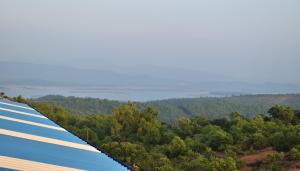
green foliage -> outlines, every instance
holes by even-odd
[[[223,171],[237,171],[236,161],[231,157],[227,157],[223,158],[214,158],[212,161],[212,170]]]
[[[210,147],[214,150],[224,150],[226,147],[226,145],[229,145],[233,143],[233,141],[232,136],[225,131],[220,128],[220,127],[212,125],[210,125],[203,127],[201,130],[201,134],[199,135],[202,142],[209,146]]]
[[[268,156],[264,161],[265,165],[266,164],[272,163],[276,161],[280,161],[284,159],[284,153],[282,152],[278,153],[276,153],[268,155]]]
[[[299,144],[300,144],[300,125],[292,126],[294,125],[284,125],[278,131],[273,134],[271,134],[270,139],[271,142],[274,147],[279,150],[287,151],[293,147]]]
[[[100,147],[103,149],[108,152],[113,156],[131,165],[135,165],[133,164],[139,165],[139,163],[143,158],[143,156],[146,152],[145,147],[144,149],[143,145],[130,143],[131,142],[109,142],[111,143],[104,144]]]
[[[273,118],[281,120],[287,122],[291,122],[293,119],[295,114],[293,109],[290,107],[288,107],[277,105],[273,107],[267,112],[273,117]]]
[[[249,137],[245,143],[246,143],[246,145],[252,149],[256,149],[256,150],[265,148],[266,147],[269,145],[268,138],[261,133],[262,132],[259,132],[255,133],[249,136]]]
[[[0,92],[0,98],[2,98],[6,95],[5,94],[4,92]]]
[[[111,115],[90,114],[80,115],[53,103],[39,103],[27,100],[27,103],[51,119],[76,135],[120,160],[131,166],[136,170],[154,171],[177,171],[233,171],[238,170],[241,165],[238,157],[244,153],[250,152],[268,147],[272,147],[280,151],[289,152],[290,159],[295,160],[299,160],[300,126],[297,121],[299,112],[287,107],[275,106],[270,109],[271,118],[261,115],[257,115],[252,118],[247,118],[237,112],[231,114],[229,118],[217,119],[212,120],[204,116],[200,116],[192,118],[181,117],[178,121],[171,124],[162,123],[157,119],[160,113],[151,107],[141,107],[137,104],[129,102],[114,109]],[[267,157],[258,167],[268,170],[280,170],[285,159],[283,153],[276,153]],[[294,113],[292,119],[290,113]]]
[[[186,165],[187,169],[185,170],[194,171],[200,171],[198,170],[204,171],[208,171],[213,170],[211,164],[211,162],[206,158],[202,156],[200,156],[195,159],[189,162],[187,166]]]
[[[195,152],[202,153],[204,153],[209,150],[209,146],[208,146],[202,142],[201,143],[201,138],[200,140],[199,136],[195,135],[197,136],[192,137],[194,138],[187,137],[185,140],[185,144],[186,144],[188,148]]]
[[[152,152],[151,153],[147,153],[146,157],[141,162],[141,168],[144,168],[145,170],[154,171],[173,171],[178,169],[174,168],[171,161],[168,157],[161,153],[157,152],[158,153]],[[152,162],[149,162],[150,161]]]
[[[177,121],[176,129],[177,135],[178,133],[181,137],[185,137],[190,136],[193,134],[193,126],[190,119],[183,117],[182,117]]]
[[[159,120],[170,124],[176,121],[181,117],[192,118],[199,116],[208,116],[213,119],[226,117],[233,112],[238,112],[248,117],[252,117],[258,114],[267,114],[268,109],[277,104],[292,106],[293,108],[300,109],[300,94],[290,94],[286,95],[249,95],[228,97],[220,98],[208,97],[180,99],[174,99],[155,101],[136,104],[141,108],[145,108],[147,106],[151,106],[161,113],[158,117]],[[105,100],[90,98],[82,98],[70,97],[56,96],[50,95],[52,96],[45,96],[35,100],[39,102],[49,102],[66,108],[77,114],[89,114],[94,113],[111,114],[113,109],[127,103],[103,99]]]
[[[112,125],[111,132],[113,137],[117,140],[135,140],[137,139],[142,142],[147,143],[154,144],[160,142],[160,133],[161,123],[156,120],[157,115],[158,117],[158,112],[151,108],[147,108],[142,111],[139,110],[136,105],[132,103],[128,103],[127,105],[124,105],[118,108],[113,111],[112,120]]]
[[[186,146],[184,142],[180,137],[176,136],[175,136],[171,142],[167,146],[167,154],[170,158],[179,156],[180,155],[184,155],[184,153],[185,153],[187,149],[186,150]]]
[[[24,103],[27,101],[20,95],[16,97],[13,97],[13,100],[20,103]],[[4,95],[4,94],[3,93],[3,95]]]
[[[282,161],[284,160],[284,156],[285,156],[283,152],[277,153],[279,152],[272,154],[268,155],[266,159],[263,161],[262,166],[263,167],[267,170],[277,171],[281,171],[283,169],[282,166]]]
[[[102,99],[104,100],[92,98],[81,98],[70,96],[71,97],[66,97],[58,95],[49,95],[37,99],[34,101],[45,103],[43,102],[49,103],[66,108],[77,114],[91,114],[96,113],[107,114],[111,114],[113,109],[121,105],[126,104],[117,101]]]
[[[290,158],[293,160],[300,160],[300,153],[299,149],[295,148],[292,148],[290,151]]]

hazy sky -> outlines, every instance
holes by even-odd
[[[209,71],[215,73],[220,73],[246,81],[286,82],[293,83],[300,83],[300,0],[146,0],[25,0],[0,0],[0,59],[7,61],[25,61],[33,63],[42,63],[68,65],[84,68],[90,67],[95,68],[110,68],[114,70],[120,66],[153,65]]]

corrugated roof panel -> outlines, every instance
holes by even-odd
[[[24,104],[4,100],[0,100],[0,170],[80,170],[108,170],[117,171],[128,170],[128,168],[104,154],[72,134],[68,132],[44,116],[28,106]]]

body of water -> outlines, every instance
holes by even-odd
[[[200,97],[204,97],[221,96],[204,91],[189,90],[161,88],[151,88],[129,87],[72,87],[68,86],[60,87],[31,86],[1,86],[0,91],[4,92],[9,96],[16,96],[21,95],[28,98],[35,98],[47,95],[61,95],[65,96],[88,97],[115,100],[126,101],[130,100],[131,101],[146,101],[167,99],[174,98],[185,98]]]

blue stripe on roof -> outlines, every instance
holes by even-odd
[[[77,149],[56,145],[45,143],[29,140],[17,138],[4,135],[0,135],[1,142],[0,149],[1,155],[29,160],[34,161],[57,165],[74,168],[86,170],[96,171],[103,170],[117,171],[128,170],[126,168],[109,157],[102,153],[98,153]]]
[[[46,119],[35,117],[24,115],[14,113],[6,111],[4,111],[0,110],[0,115],[10,117],[12,118],[24,120],[34,122],[48,125],[52,126],[56,126],[59,127],[59,126],[50,120],[48,119]]]
[[[6,105],[4,104],[0,104],[0,107],[3,108],[14,110],[18,111],[25,112],[38,115],[43,115],[41,114],[35,110],[31,110],[17,107],[13,106]]]
[[[20,123],[12,121],[4,120],[0,119],[0,128],[18,132],[45,137],[50,138],[77,143],[82,144],[88,144],[77,137],[66,131],[62,131],[46,128],[41,127],[37,126]]]

